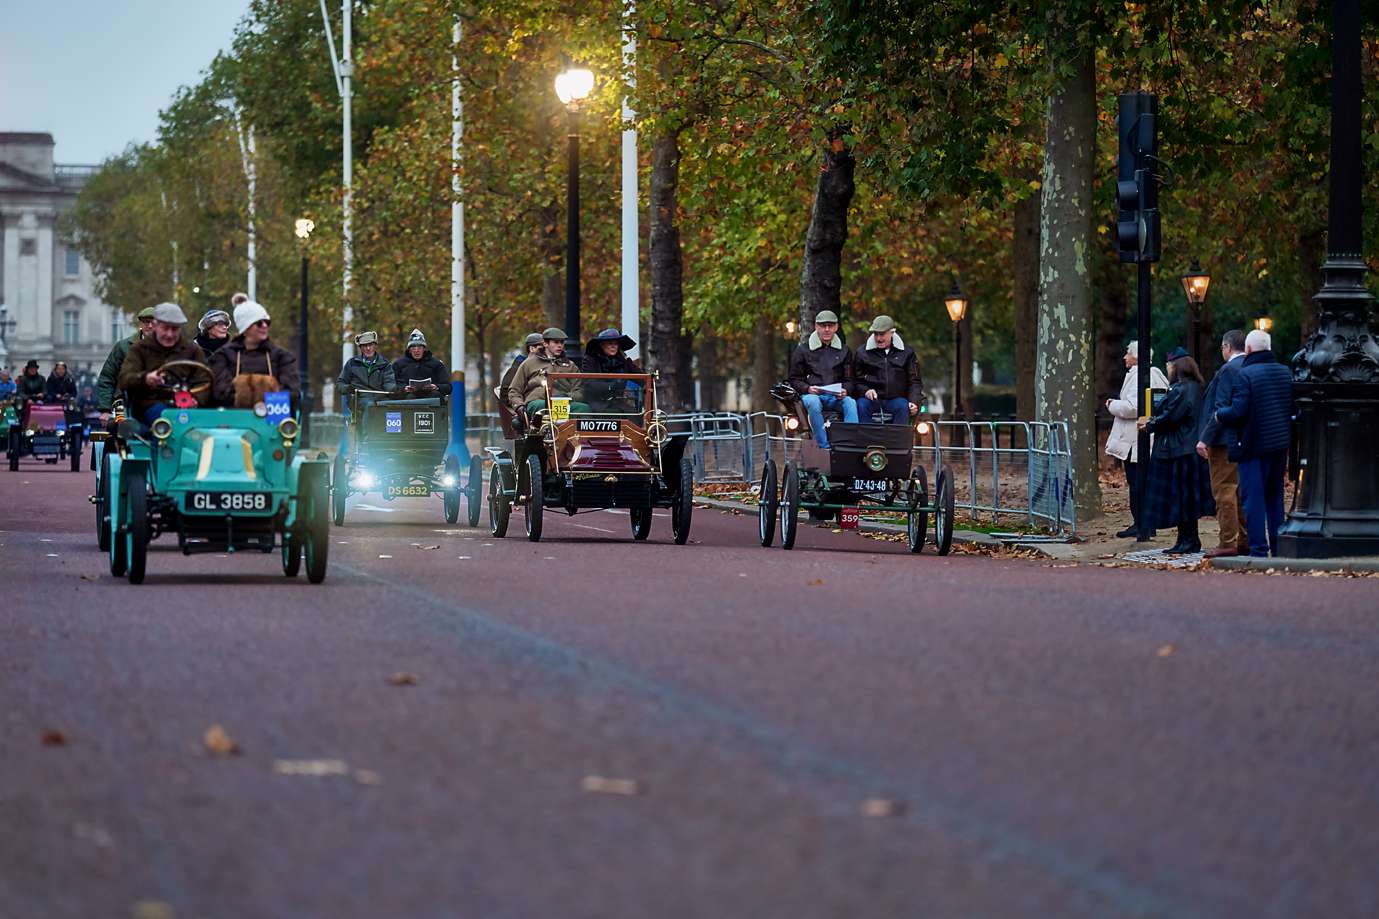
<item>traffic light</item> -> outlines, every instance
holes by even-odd
[[[1161,249],[1160,219],[1157,204],[1157,99],[1152,93],[1134,92],[1119,95],[1117,124],[1119,139],[1118,176],[1116,190],[1118,207],[1117,230],[1117,248],[1122,262],[1155,262],[1159,260]]]

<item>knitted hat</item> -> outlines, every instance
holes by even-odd
[[[234,307],[234,324],[241,334],[251,326],[258,321],[270,319],[269,314],[265,308],[257,302],[247,299]]]
[[[416,346],[427,347],[427,342],[425,337],[420,329],[413,329],[408,338],[407,347],[409,349]]]
[[[237,292],[231,296],[231,304],[232,308],[250,300],[249,296],[245,293],[241,292]]]
[[[219,323],[229,324],[231,320],[230,316],[227,312],[217,309],[211,309],[202,317],[198,324],[198,329],[204,333],[211,325]]]

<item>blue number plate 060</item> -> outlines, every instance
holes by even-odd
[[[187,509],[194,511],[219,512],[246,511],[268,511],[271,507],[271,497],[267,494],[259,492],[192,492],[187,497]]]

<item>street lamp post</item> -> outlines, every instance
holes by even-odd
[[[1361,0],[1335,0],[1332,9],[1332,115],[1330,139],[1328,254],[1323,267],[1324,286],[1317,296],[1317,329],[1293,360],[1293,390],[1300,452],[1294,508],[1279,534],[1278,555],[1289,557],[1326,557],[1379,554],[1379,433],[1379,346],[1369,320],[1373,298],[1364,284],[1367,267],[1363,257],[1363,152]]]
[[[309,298],[309,239],[314,227],[314,222],[308,218],[299,218],[295,221],[294,232],[301,243],[301,261],[300,302],[298,328],[298,364],[301,389],[300,402],[301,445],[306,446],[310,445],[310,415],[312,407],[312,392],[310,380],[308,308]]]
[[[954,395],[953,418],[963,416],[962,380],[963,376],[961,326],[968,310],[969,300],[962,292],[955,276],[944,300],[945,307],[954,326]]]
[[[1208,368],[1208,364],[1203,353],[1200,338],[1204,306],[1211,281],[1210,274],[1202,270],[1198,260],[1194,258],[1188,272],[1182,276],[1181,280],[1189,307],[1189,316],[1188,345],[1194,358],[1205,372]]]
[[[1262,308],[1258,311],[1254,321],[1254,329],[1268,333],[1271,333],[1273,328],[1273,319],[1268,313],[1267,309]]]
[[[566,260],[566,305],[565,330],[568,338],[577,344],[580,340],[580,272],[579,175],[579,111],[581,103],[593,89],[594,77],[592,71],[579,67],[571,67],[557,76],[555,82],[556,95],[567,108],[568,125],[567,255]]]

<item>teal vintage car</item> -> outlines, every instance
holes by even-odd
[[[174,404],[147,429],[125,421],[104,444],[96,496],[98,540],[108,547],[110,572],[137,584],[144,580],[149,542],[163,534],[175,534],[183,554],[280,550],[284,575],[296,577],[305,558],[308,581],[319,584],[326,576],[329,544],[329,464],[323,459],[309,459],[297,443],[299,427],[283,394],[272,394],[253,409],[194,408],[198,375],[209,381],[209,369],[197,362],[181,361],[163,365],[164,375],[186,374],[174,387]]]

